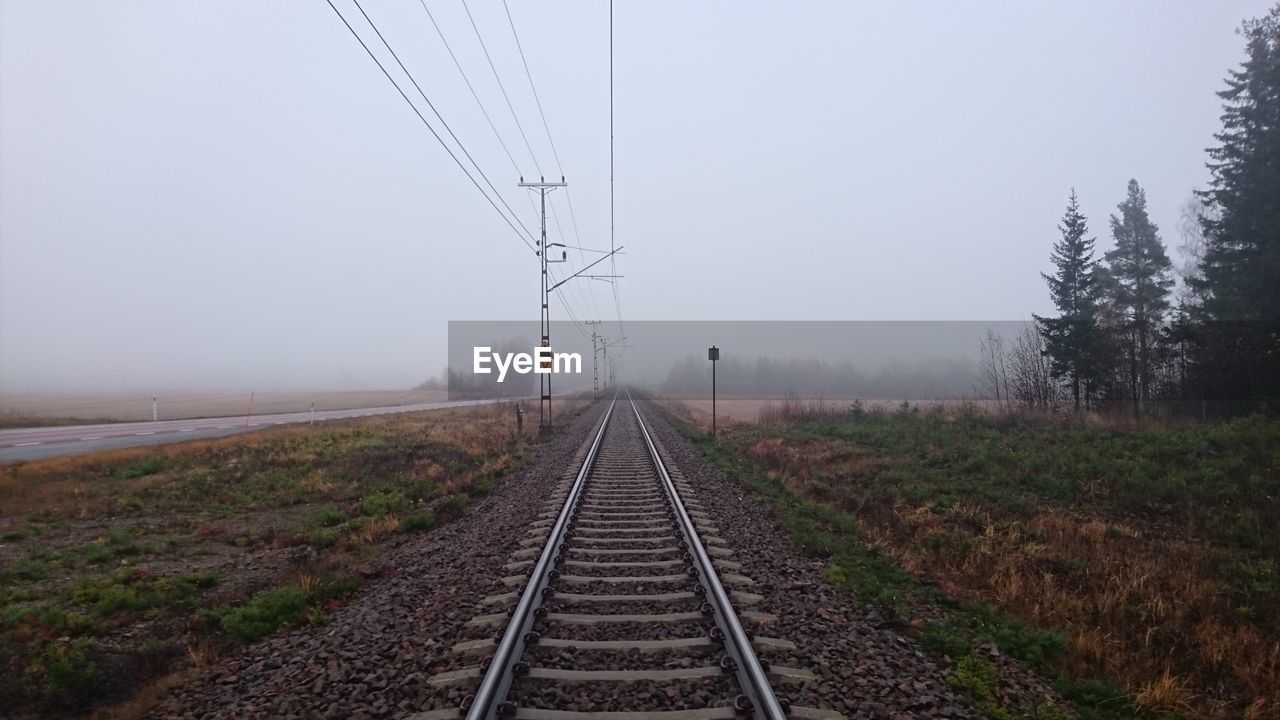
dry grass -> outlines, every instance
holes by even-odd
[[[283,426],[252,434],[0,465],[0,633],[0,694],[14,693],[16,707],[30,713],[128,718],[141,716],[174,685],[207,666],[231,645],[228,610],[277,589],[294,588],[310,604],[302,616],[287,616],[283,623],[319,622],[349,595],[355,566],[376,563],[390,534],[428,528],[460,516],[471,499],[491,492],[504,476],[526,463],[525,445],[536,439],[536,420],[525,423],[523,436],[517,436],[513,405],[493,405],[355,419],[316,426]],[[97,687],[91,651],[76,660],[79,683],[73,690],[45,691],[41,659],[65,637],[152,657],[143,641],[155,639],[174,649],[168,661],[133,679],[130,700],[111,707],[96,704],[106,689]],[[176,582],[180,573],[201,589],[181,596],[145,596],[147,578]],[[73,588],[88,582],[123,609],[96,614]],[[566,421],[584,402],[560,402],[557,414]],[[194,619],[203,608],[212,611],[223,627]],[[402,517],[419,521],[401,526]]]
[[[407,454],[414,467],[388,469],[410,473],[414,479],[433,480],[449,475],[449,461],[431,450],[447,446],[475,457],[502,460],[515,434],[514,410],[505,404],[379,416],[315,427],[306,425],[285,426],[249,434],[155,446],[128,448],[0,465],[0,518],[36,513],[50,513],[81,519],[113,515],[121,498],[153,495],[194,473],[213,473],[240,478],[258,469],[287,466],[299,473],[298,482],[311,502],[340,496],[349,488],[341,472],[374,471],[378,468],[344,467],[337,471],[330,465],[316,465],[338,461],[345,455],[368,457],[372,442],[382,439],[419,451]],[[157,463],[161,470],[145,472],[144,463]],[[524,435],[531,440],[536,431],[526,422]]]
[[[1054,667],[1078,679],[1104,675],[1129,689],[1139,707],[1154,713],[1176,713],[1195,718],[1280,718],[1280,619],[1277,615],[1277,538],[1272,520],[1279,467],[1274,461],[1275,426],[1261,420],[1202,428],[1180,421],[1143,424],[1092,420],[1075,430],[1043,419],[975,419],[940,413],[850,413],[819,404],[783,404],[761,415],[773,428],[742,428],[729,436],[730,445],[797,496],[855,515],[864,542],[896,558],[906,569],[965,601],[987,601],[1039,626],[1064,629],[1067,651]]]

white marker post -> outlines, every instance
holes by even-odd
[[[153,422],[158,421],[158,417],[157,400],[156,396],[153,396]]]
[[[315,405],[312,401],[310,409],[310,424],[313,425],[315,424]]]

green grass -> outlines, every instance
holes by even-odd
[[[106,536],[90,543],[70,546],[56,550],[35,548],[24,557],[0,571],[0,587],[11,586],[26,582],[35,582],[49,578],[57,570],[75,570],[118,563],[122,560],[139,558],[157,553],[159,548],[155,542],[141,542],[146,530],[137,526],[126,526],[115,529]],[[176,540],[169,538],[166,542],[171,545]]]
[[[202,615],[208,622],[222,631],[237,644],[251,643],[274,632],[281,627],[295,626],[304,623],[320,624],[328,621],[328,615],[324,608],[329,604],[350,597],[359,587],[352,577],[343,576],[328,579],[309,593],[294,585],[272,588],[259,593],[243,604],[206,611]]]
[[[158,607],[178,607],[191,609],[196,606],[199,590],[210,587],[216,582],[217,576],[213,573],[181,575],[169,578],[153,576],[139,571],[125,571],[108,577],[84,579],[76,583],[70,593],[69,602],[83,609],[93,618],[105,618],[121,613],[138,613]]]
[[[1075,681],[1061,677],[1054,685],[1054,689],[1065,699],[1072,703],[1082,720],[1129,720],[1141,716],[1132,695],[1107,681],[1099,679],[1090,679]]]
[[[869,489],[880,488],[908,504],[944,509],[976,497],[1007,512],[1020,512],[1035,507],[1086,507],[1124,514],[1143,514],[1188,524],[1212,539],[1246,549],[1280,551],[1280,535],[1266,530],[1280,525],[1280,474],[1280,423],[1259,416],[1189,427],[1114,430],[1079,424],[994,419],[966,414],[947,421],[931,414],[862,412],[840,418],[799,422],[787,435],[800,444],[836,439],[860,458],[893,460],[848,480]],[[747,435],[780,436],[775,428],[742,431]]]
[[[272,633],[282,625],[297,623],[304,615],[308,606],[308,598],[301,588],[290,586],[263,591],[243,605],[212,611],[206,616],[237,643],[246,644]]]
[[[13,695],[42,696],[59,707],[82,702],[95,689],[101,677],[101,669],[91,656],[90,649],[93,637],[134,617],[152,617],[164,610],[188,611],[198,605],[199,591],[216,584],[217,576],[212,573],[189,574],[165,578],[138,571],[122,571],[109,575],[83,578],[68,588],[33,592],[7,588],[0,591],[0,673],[6,676],[0,687]]]
[[[386,490],[371,494],[363,498],[358,505],[359,512],[364,515],[378,517],[393,515],[408,507],[411,503],[409,499],[401,492],[397,490]]]

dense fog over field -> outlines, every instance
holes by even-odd
[[[788,322],[635,321],[626,323],[627,354],[622,357],[617,346],[595,353],[594,368],[591,342],[580,337],[570,322],[552,324],[553,351],[577,354],[582,357],[582,373],[552,374],[553,386],[565,390],[592,388],[597,371],[601,386],[607,383],[611,368],[626,380],[668,395],[710,395],[712,373],[707,350],[713,343],[720,350],[717,382],[720,393],[741,396],[776,396],[794,393],[809,396],[920,399],[971,397],[980,393],[982,348],[991,333],[1011,343],[1031,325],[1025,322],[800,321]],[[509,369],[499,385],[497,362],[486,359],[493,354],[532,353],[534,349],[525,322],[450,322],[449,345],[449,391],[460,398],[493,393],[515,397],[536,394],[537,376]],[[476,348],[488,348],[483,366],[489,373],[475,374]],[[607,324],[592,328],[601,334],[618,335],[618,329]]]

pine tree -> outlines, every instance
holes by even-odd
[[[1246,58],[1240,69],[1229,72],[1226,89],[1218,93],[1224,102],[1223,129],[1214,136],[1220,145],[1209,150],[1210,188],[1201,195],[1211,211],[1201,218],[1207,243],[1196,288],[1204,297],[1200,345],[1201,364],[1208,368],[1210,391],[1243,399],[1280,399],[1280,3],[1263,18],[1245,22],[1241,31],[1246,40]]]
[[[1062,238],[1054,244],[1051,259],[1057,270],[1054,275],[1042,274],[1060,316],[1053,318],[1034,317],[1051,361],[1050,372],[1055,380],[1067,379],[1071,388],[1075,411],[1080,412],[1083,388],[1086,399],[1097,374],[1096,343],[1098,328],[1096,309],[1095,266],[1093,258],[1095,239],[1087,237],[1087,220],[1080,210],[1077,195],[1073,188],[1059,230]]]
[[[1126,335],[1130,390],[1136,413],[1140,411],[1142,403],[1150,398],[1153,346],[1169,305],[1169,296],[1174,282],[1171,275],[1172,265],[1156,227],[1147,214],[1145,193],[1135,180],[1129,180],[1126,199],[1117,206],[1120,216],[1112,215],[1110,221],[1116,247],[1104,255],[1110,277],[1110,299],[1121,320],[1121,330]]]

